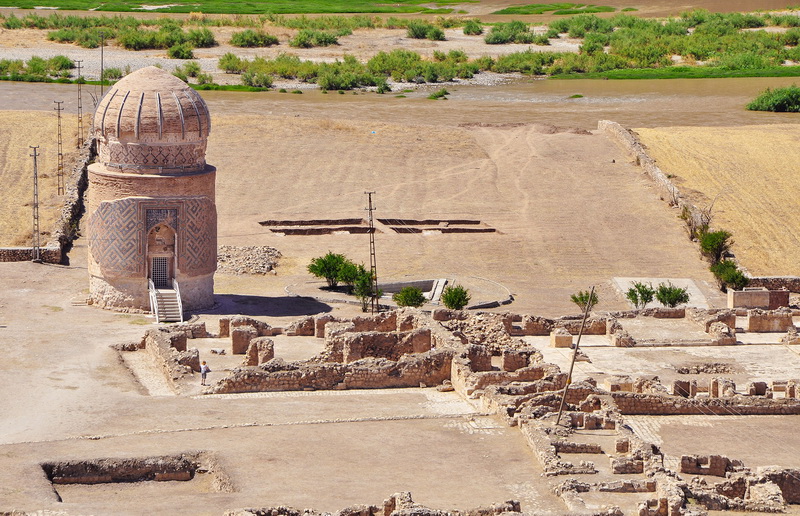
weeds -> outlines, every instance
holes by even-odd
[[[800,112],[800,87],[794,85],[782,88],[777,88],[773,90],[768,88],[746,106],[748,110],[782,112]]]

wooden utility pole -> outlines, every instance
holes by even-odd
[[[594,297],[595,286],[592,286],[585,308],[582,322],[572,358],[567,380],[563,391],[557,418],[556,425],[559,425],[565,403],[567,391],[572,380],[572,375],[582,335],[589,312],[592,307],[592,300]]]

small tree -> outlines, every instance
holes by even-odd
[[[459,310],[463,309],[469,302],[471,298],[467,289],[459,285],[445,287],[441,296],[441,300],[447,309]]]
[[[634,282],[628,290],[625,297],[633,304],[636,309],[640,309],[645,308],[648,303],[653,301],[655,292],[651,284],[645,284],[641,282]]]
[[[584,291],[579,291],[578,293],[572,294],[570,298],[572,302],[579,306],[582,311],[586,311],[588,306],[588,310],[591,311],[594,306],[599,302],[599,298],[596,292]]]
[[[363,265],[357,265],[357,276],[354,282],[353,294],[358,298],[361,303],[362,312],[367,312],[369,306],[369,302],[373,295],[378,298],[382,296],[382,292],[379,288],[376,292],[373,288],[373,277],[370,271],[367,271]]]
[[[689,303],[688,302],[690,298],[687,288],[676,287],[669,282],[668,284],[660,283],[656,291],[656,298],[662,305],[673,308],[681,304]]]
[[[718,263],[722,258],[730,249],[734,242],[729,238],[732,236],[729,232],[722,230],[717,231],[703,232],[700,236],[700,242],[701,252],[714,264]]]
[[[749,278],[741,271],[733,260],[723,260],[710,267],[711,272],[714,274],[718,281],[720,288],[725,291],[729,288],[736,290],[741,290],[749,284]]]
[[[307,267],[308,272],[317,277],[324,278],[328,282],[328,287],[333,288],[338,285],[340,271],[342,267],[348,260],[343,254],[336,254],[329,251],[325,256],[312,259],[311,263]]]
[[[337,278],[338,281],[346,285],[348,294],[353,292],[355,282],[359,276],[360,271],[364,270],[363,265],[358,266],[350,260],[345,258],[339,267]]]
[[[423,294],[422,290],[416,287],[408,286],[403,288],[392,296],[392,298],[399,306],[404,307],[404,306],[417,307],[421,306],[427,301]]]

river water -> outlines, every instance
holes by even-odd
[[[447,86],[450,99],[435,101],[426,98],[439,85],[401,94],[407,98],[397,98],[398,92],[381,95],[370,93],[323,94],[316,90],[305,90],[302,95],[274,91],[255,93],[233,92],[201,92],[213,114],[265,114],[277,116],[299,116],[454,125],[465,123],[543,123],[589,129],[595,128],[598,120],[607,119],[616,121],[628,127],[699,126],[725,126],[800,122],[800,115],[747,111],[744,105],[764,89],[800,83],[797,78],[733,78],[726,79],[602,80],[521,80],[498,86]],[[55,100],[63,100],[67,113],[77,113],[77,85],[19,83],[0,81],[0,110],[53,110]],[[84,85],[82,92],[84,113],[92,112],[92,96],[99,92],[96,87]],[[574,95],[583,95],[579,98],[569,98]]]

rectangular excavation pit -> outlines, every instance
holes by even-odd
[[[482,221],[471,219],[408,219],[386,218],[379,218],[378,221],[383,224],[391,226],[406,226],[410,225],[419,226],[458,225],[480,225]]]
[[[393,226],[390,228],[397,233],[403,234],[414,233],[431,233],[436,232],[444,234],[453,233],[496,233],[496,228],[470,228],[448,227],[427,227],[423,228],[406,226],[399,227]]]
[[[324,235],[339,233],[360,234],[366,234],[370,232],[371,228],[364,226],[335,226],[333,227],[307,227],[297,228],[299,227],[289,228],[282,227],[280,228],[272,228],[269,230],[273,233],[278,233],[290,236]],[[379,232],[377,229],[375,232]]]
[[[221,469],[215,455],[203,452],[137,458],[105,458],[85,460],[72,460],[48,462],[40,464],[59,500],[63,502],[78,502],[95,498],[114,497],[122,494],[131,498],[153,495],[162,496],[173,496],[234,491],[229,478]]]
[[[342,219],[321,219],[299,220],[268,220],[259,222],[260,225],[268,227],[281,227],[304,226],[343,226],[360,225],[364,223],[364,220],[359,218],[346,218]]]

